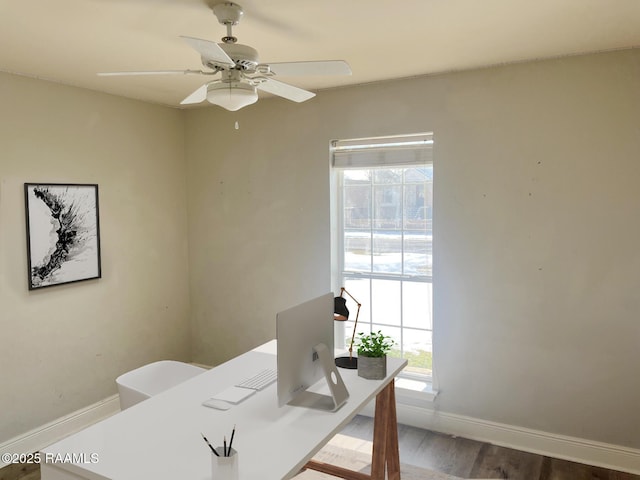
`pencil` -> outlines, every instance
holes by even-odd
[[[205,437],[203,433],[201,433],[202,436],[205,441],[211,450],[215,455],[219,457],[219,456],[218,452],[214,449],[206,437]]]
[[[235,433],[236,428],[235,423],[234,425],[231,436],[228,448],[228,453],[230,456],[233,441]]]
[[[223,444],[223,448],[224,456],[227,457],[228,455],[227,451],[227,447],[226,436],[224,438]]]

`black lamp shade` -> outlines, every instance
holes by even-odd
[[[342,297],[334,297],[334,314],[345,318],[336,318],[336,320],[347,320],[349,316],[349,311],[346,306],[346,299]]]

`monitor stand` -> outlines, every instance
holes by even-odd
[[[345,403],[349,396],[347,389],[335,365],[333,356],[329,352],[327,346],[321,343],[315,346],[314,350],[317,354],[323,370],[325,378],[330,390],[331,395],[326,395],[314,392],[310,392],[306,390],[296,395],[287,405],[298,406],[329,411],[336,411]]]

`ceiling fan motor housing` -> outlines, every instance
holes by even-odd
[[[223,43],[225,44],[218,44],[234,62],[237,66],[235,68],[243,70],[255,70],[255,69],[259,62],[258,51],[249,46],[240,44]]]

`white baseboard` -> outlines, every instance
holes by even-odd
[[[640,474],[640,450],[573,437],[560,435],[448,413],[428,408],[399,404],[397,408],[398,422],[404,424],[515,449],[590,465],[636,474]],[[373,410],[370,405],[367,413],[372,414]]]
[[[0,458],[4,454],[34,453],[67,436],[91,425],[120,411],[119,396],[116,394],[94,404],[67,415],[12,439],[0,445]],[[0,461],[0,468],[6,466],[5,462]]]

